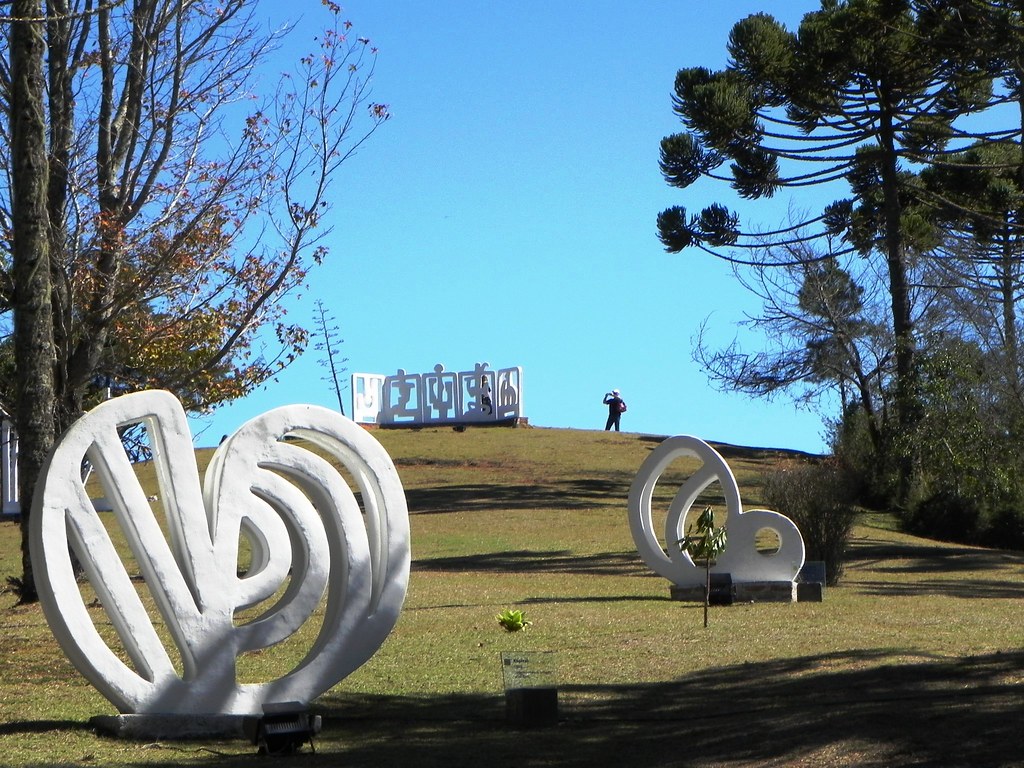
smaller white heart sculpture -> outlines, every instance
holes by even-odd
[[[682,550],[678,543],[685,535],[684,526],[686,515],[702,492],[716,481],[721,484],[727,513],[727,548],[711,568],[711,573],[729,573],[734,583],[747,582],[793,581],[803,564],[805,553],[803,540],[795,524],[788,518],[774,511],[759,509],[743,511],[735,478],[724,458],[710,445],[696,437],[682,435],[666,438],[643,462],[630,489],[628,500],[628,514],[632,536],[642,558],[654,571],[678,586],[696,586],[704,583],[706,576],[704,567],[695,565],[689,554]],[[666,519],[663,544],[653,529],[652,498],[657,483],[671,463],[681,457],[697,458],[704,463],[683,484],[671,502]],[[775,533],[779,542],[779,549],[772,553],[760,553],[754,544],[757,536],[764,528]]]

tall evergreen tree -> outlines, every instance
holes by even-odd
[[[957,119],[992,102],[991,72],[974,57],[952,61],[940,44],[932,44],[921,15],[910,0],[823,0],[820,10],[805,15],[795,34],[766,13],[740,20],[729,33],[729,65],[717,73],[700,67],[681,70],[676,76],[674,108],[687,130],[661,141],[661,169],[668,183],[683,189],[701,177],[727,181],[741,198],[762,199],[782,191],[846,181],[852,194],[804,220],[768,235],[783,245],[824,238],[844,246],[826,249],[832,257],[852,252],[883,259],[894,342],[896,432],[911,435],[920,416],[916,379],[916,340],[910,274],[913,258],[934,246],[938,236],[920,196],[920,180],[909,170],[916,164],[933,162],[965,139]],[[676,205],[658,216],[659,237],[671,253],[695,246],[735,260],[737,248],[757,248],[766,236],[741,227],[738,214],[718,202],[693,215]],[[912,456],[899,455],[900,496],[905,498],[913,470]]]

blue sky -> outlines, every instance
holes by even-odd
[[[329,261],[314,272],[308,290],[289,300],[293,319],[312,322],[314,302],[321,299],[339,324],[349,372],[425,372],[442,362],[448,370],[468,370],[477,362],[524,368],[524,412],[533,426],[602,429],[606,412],[601,396],[616,386],[630,406],[621,423],[624,431],[663,435],[692,434],[716,442],[825,451],[823,419],[835,414],[796,409],[788,400],[766,402],[715,390],[692,359],[693,336],[705,318],[712,338],[723,346],[737,334],[736,322],[759,307],[735,283],[729,266],[701,253],[666,254],[655,234],[655,215],[675,203],[695,210],[714,200],[733,200],[728,188],[698,185],[685,191],[667,187],[658,170],[659,140],[682,129],[670,108],[674,73],[683,66],[723,67],[728,32],[734,22],[756,11],[770,12],[792,28],[817,2],[613,2],[423,3],[406,0],[353,0],[343,6],[355,32],[379,48],[372,99],[388,104],[393,115],[335,178]],[[247,419],[277,405],[302,402],[337,405],[313,350],[262,390],[193,424],[200,445],[211,445]],[[778,224],[790,202],[786,198],[746,207],[751,223]],[[312,8],[282,54],[305,52]],[[298,4],[273,0],[264,6],[277,21]]]

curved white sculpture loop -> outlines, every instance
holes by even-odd
[[[720,483],[726,504],[728,537],[726,550],[712,568],[712,573],[730,573],[733,582],[793,581],[802,566],[804,559],[804,544],[796,525],[786,517],[774,511],[759,509],[743,512],[737,482],[724,458],[707,443],[695,437],[683,435],[666,438],[642,463],[629,493],[628,510],[631,532],[642,559],[657,573],[678,586],[694,586],[703,584],[706,578],[703,566],[696,566],[689,554],[682,551],[678,543],[685,535],[684,525],[687,513],[703,491],[716,481]],[[698,458],[704,463],[682,486],[670,503],[663,533],[664,546],[654,530],[651,505],[654,491],[659,479],[672,462],[683,457]],[[769,529],[777,535],[780,543],[778,551],[771,554],[758,553],[754,539],[762,529]]]
[[[377,441],[351,421],[328,409],[303,405],[280,407],[247,422],[217,449],[201,488],[187,421],[179,402],[168,392],[152,391],[128,395],[102,404],[75,423],[54,448],[34,497],[30,544],[41,602],[54,634],[76,667],[123,713],[176,714],[261,714],[264,702],[309,702],[360,666],[376,651],[396,623],[407,588],[410,559],[408,514],[403,489],[391,459]],[[94,466],[181,662],[180,675],[80,479],[83,458]],[[323,602],[324,613],[318,634],[300,664],[277,680],[244,685],[236,680],[237,655],[287,640],[306,623]],[[167,533],[163,533],[122,447],[117,428],[142,422],[150,435]],[[81,597],[69,555],[69,545],[82,564],[131,662],[125,663],[102,637]],[[363,510],[345,479],[326,459],[287,440],[302,437],[342,464],[359,487]],[[250,544],[251,561],[245,573],[238,574],[240,536]],[[239,625],[235,614],[254,605],[264,608],[254,619]]]

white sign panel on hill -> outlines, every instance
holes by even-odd
[[[402,426],[504,421],[518,419],[523,415],[523,375],[521,366],[491,370],[488,363],[476,363],[472,370],[458,372],[445,370],[442,364],[436,364],[431,372],[411,374],[400,368],[394,376],[359,372],[352,375],[352,418],[358,423]]]

